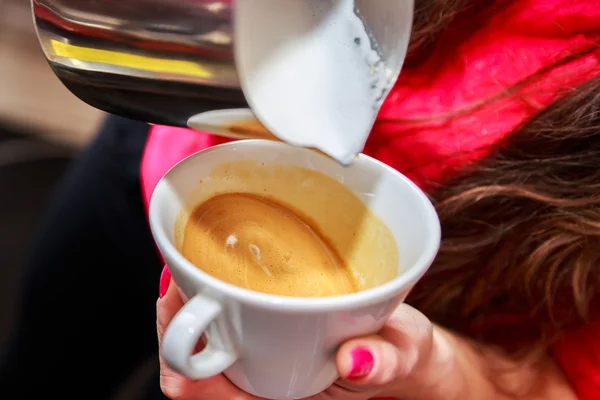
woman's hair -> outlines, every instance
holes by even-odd
[[[574,89],[533,117],[496,147],[487,158],[433,192],[432,196],[441,220],[443,237],[439,254],[431,268],[407,300],[437,323],[481,341],[530,349],[545,349],[567,329],[587,321],[600,291],[600,76]],[[426,56],[437,37],[460,13],[470,8],[486,6],[493,2],[485,0],[417,0],[414,32],[409,54],[414,64]],[[589,55],[594,49],[588,49],[576,56]],[[534,81],[540,74],[527,78]],[[565,60],[574,58],[572,53]]]

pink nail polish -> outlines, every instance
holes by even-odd
[[[371,352],[367,348],[363,347],[357,347],[351,352],[352,362],[352,369],[346,378],[355,380],[365,378],[370,374],[374,366],[374,358]]]
[[[169,270],[168,266],[165,266],[161,274],[159,288],[159,298],[163,298],[167,292],[170,285],[171,279],[171,274]]]

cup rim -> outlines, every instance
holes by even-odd
[[[333,311],[356,308],[388,300],[414,285],[428,269],[437,255],[441,239],[441,229],[438,216],[433,205],[423,191],[405,176],[391,167],[367,155],[360,154],[355,162],[361,161],[369,163],[391,175],[393,179],[408,187],[413,194],[423,203],[424,209],[423,223],[431,237],[418,258],[406,271],[387,283],[370,289],[339,296],[314,298],[283,296],[253,291],[236,286],[216,278],[196,267],[179,252],[168,237],[160,221],[161,207],[161,195],[157,189],[174,173],[195,158],[202,157],[209,153],[223,151],[236,147],[259,146],[272,151],[286,147],[295,147],[285,143],[259,139],[248,139],[235,141],[210,147],[190,155],[177,163],[159,181],[151,197],[149,211],[150,226],[155,242],[166,259],[174,260],[177,265],[169,265],[169,268],[175,268],[195,277],[205,285],[214,289],[225,297],[232,298],[241,303],[263,308],[305,312],[316,311]],[[305,148],[296,148],[300,151],[313,151]],[[322,158],[327,156],[319,154]]]

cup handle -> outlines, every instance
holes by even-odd
[[[173,319],[167,328],[163,337],[162,352],[164,359],[169,367],[180,374],[192,380],[205,379],[215,376],[223,372],[235,362],[236,356],[221,345],[209,342],[203,350],[196,354],[193,353],[197,343],[208,327],[222,313],[222,306],[216,301],[205,296],[198,294],[186,303]],[[215,342],[221,344],[221,340]]]

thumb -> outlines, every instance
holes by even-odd
[[[408,376],[413,369],[417,359],[416,355],[408,353],[403,353],[395,346],[385,340],[380,336],[371,336],[346,342],[338,352],[337,359],[338,371],[341,378],[353,386],[362,386],[366,387],[387,385],[395,380],[400,376]]]
[[[387,385],[399,379],[405,379],[413,374],[417,368],[430,354],[432,342],[432,324],[425,316],[407,305],[401,305],[388,320],[378,335],[354,339],[343,344],[338,351],[337,358],[338,372],[342,380],[355,387],[366,387]]]

